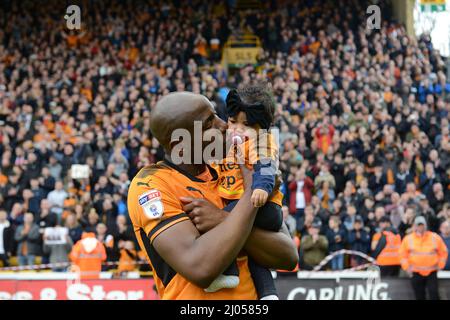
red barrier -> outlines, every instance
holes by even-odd
[[[124,280],[120,279],[100,280],[86,280],[75,283],[65,280],[0,280],[0,300],[97,300],[158,300],[159,298],[153,289],[154,281],[150,279],[138,279]]]

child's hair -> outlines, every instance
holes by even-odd
[[[258,103],[264,106],[263,117],[267,119],[270,124],[273,124],[276,104],[273,95],[272,91],[268,82],[266,81],[256,81],[251,83],[239,85],[237,92],[242,101],[246,104],[254,104]]]

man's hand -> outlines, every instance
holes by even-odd
[[[255,189],[252,194],[251,199],[252,203],[254,207],[262,207],[267,201],[268,197],[268,193],[265,191],[261,189]]]
[[[202,234],[210,230],[222,222],[225,218],[228,213],[218,208],[204,198],[181,197],[180,199],[184,204],[183,209],[188,215],[191,220],[199,232]]]
[[[312,237],[314,243],[318,241],[319,237],[320,236],[316,233],[314,233],[313,232]]]

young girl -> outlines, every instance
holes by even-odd
[[[276,181],[277,168],[276,163],[278,149],[272,135],[268,133],[274,117],[275,104],[272,95],[265,84],[260,83],[252,85],[245,85],[236,90],[231,90],[227,97],[228,129],[232,134],[232,138],[236,145],[235,151],[240,152],[244,155],[245,163],[248,167],[253,167],[254,172],[253,177],[251,202],[254,206],[260,208],[255,219],[254,225],[262,229],[278,232],[282,224],[282,202],[283,196]],[[239,165],[235,163],[236,157],[227,157],[223,162],[214,166],[218,173],[220,182],[219,193],[222,198],[229,200],[229,204],[224,210],[231,211],[244,191],[244,184]],[[260,299],[278,299],[277,294],[271,274],[269,270],[258,265],[249,258],[249,267],[258,295]],[[239,284],[239,276],[237,267],[235,262],[205,290],[212,292],[225,288],[233,288]],[[266,139],[263,143],[256,143],[255,139],[261,129],[268,131],[258,135]],[[257,152],[259,146],[264,152]]]

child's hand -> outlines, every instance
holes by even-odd
[[[268,198],[268,193],[265,191],[261,189],[255,189],[252,194],[251,199],[252,203],[254,207],[259,207],[263,206],[266,202]]]

